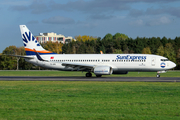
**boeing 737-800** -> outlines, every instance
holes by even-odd
[[[26,26],[27,25],[20,25],[20,28],[24,46],[26,52],[26,56],[23,56],[27,62],[29,62],[35,65],[50,69],[60,70],[65,71],[86,71],[86,77],[91,77],[93,72],[97,77],[101,77],[102,75],[121,74],[126,74],[130,71],[149,72],[157,72],[157,77],[160,77],[159,73],[163,73],[167,70],[174,68],[176,64],[164,57],[156,55],[144,54],[57,54],[50,51],[45,50],[38,42],[31,32],[30,31]]]

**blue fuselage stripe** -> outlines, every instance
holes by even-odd
[[[26,51],[26,55],[36,55],[35,52],[31,51]],[[38,51],[39,55],[46,55],[53,54],[57,54],[52,52],[53,53],[39,53]]]

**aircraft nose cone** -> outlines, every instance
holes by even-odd
[[[176,64],[173,62],[171,62],[171,66],[172,68],[176,67]]]

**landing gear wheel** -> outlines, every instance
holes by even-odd
[[[96,75],[96,77],[101,77],[103,75]]]
[[[92,77],[92,74],[90,73],[86,73],[86,77]]]
[[[159,78],[160,78],[160,75],[158,73],[156,77]]]

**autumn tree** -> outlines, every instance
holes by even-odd
[[[151,52],[150,47],[147,47],[142,50],[142,54],[151,54]]]
[[[62,48],[63,44],[59,42],[55,42],[49,41],[47,43],[43,43],[42,45],[45,49],[53,52],[58,54],[62,53]]]
[[[8,55],[24,55],[26,54],[25,51],[24,47],[19,47],[19,48],[15,46],[8,46],[10,47],[6,47],[2,54],[1,58],[0,59],[1,60],[0,64],[0,68],[6,70],[12,70],[17,69],[18,71],[19,67],[19,64],[21,69],[24,65],[24,61],[25,62],[23,58],[21,59],[18,57],[13,57]]]
[[[157,53],[155,54],[162,56],[164,56],[164,52],[165,52],[163,45],[162,45],[157,49]]]
[[[88,40],[92,41],[90,40],[96,40],[97,38],[92,36],[84,35],[83,36],[79,35],[80,36],[75,36],[75,38],[77,41],[81,41],[82,40],[84,42]]]

